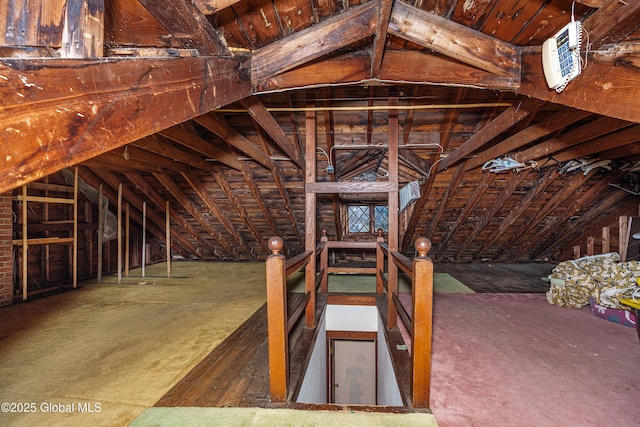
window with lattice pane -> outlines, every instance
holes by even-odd
[[[348,207],[348,231],[357,233],[370,232],[370,210],[369,206],[365,205],[352,205]]]
[[[374,225],[373,230],[376,231],[379,229],[381,229],[386,232],[388,229],[389,221],[388,206],[382,206],[376,205],[378,206],[374,206]]]

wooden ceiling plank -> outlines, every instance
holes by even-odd
[[[192,170],[189,166],[185,164],[155,153],[156,152],[151,151],[129,144],[124,147],[122,147],[112,150],[112,152],[123,157],[126,161],[134,160],[139,162],[158,166],[165,169],[179,172]]]
[[[528,189],[526,193],[511,210],[507,216],[503,218],[499,225],[497,230],[490,238],[486,239],[482,246],[475,254],[473,258],[477,260],[482,259],[485,252],[497,241],[503,236],[506,232],[520,217],[538,197],[544,193],[548,186],[554,182],[560,175],[557,168],[551,168],[536,183],[534,187]],[[495,255],[492,259],[496,259]]]
[[[510,173],[513,179],[509,179],[506,185],[495,200],[492,206],[484,212],[483,212],[481,220],[477,223],[472,232],[468,234],[463,244],[460,245],[455,255],[455,259],[459,259],[464,252],[478,236],[487,224],[491,221],[498,211],[520,185],[528,175],[531,170],[528,169],[519,173]]]
[[[521,83],[520,87],[514,89],[515,92],[538,99],[614,118],[640,123],[640,103],[636,101],[640,98],[640,87],[637,83],[640,75],[636,67],[624,66],[624,60],[619,66],[598,63],[589,58],[588,64],[577,78],[568,84],[566,88],[560,93],[547,87],[542,65],[540,48],[527,48],[522,51],[523,70]]]
[[[633,125],[622,130],[576,145],[553,156],[557,161],[562,162],[583,157],[591,156],[600,152],[636,143],[640,140],[640,125]]]
[[[160,174],[154,174],[154,176],[165,188],[194,218],[227,253],[233,258],[238,258],[238,255],[234,249],[228,243],[226,238],[222,236],[198,208],[193,204],[189,198],[168,175]]]
[[[238,75],[238,68],[243,61],[236,59],[200,58],[142,59],[102,59],[98,60],[76,60],[42,59],[23,60],[7,59],[0,60],[0,74],[4,83],[0,86],[0,140],[12,147],[11,160],[0,163],[0,192],[43,177],[158,131],[249,95],[252,90],[250,84]],[[168,108],[172,114],[166,114]]]
[[[253,96],[240,101],[240,102],[248,111],[251,116],[271,137],[278,146],[300,169],[304,169],[304,162],[298,148],[287,136],[280,125],[258,98]]]
[[[158,154],[163,156],[180,162],[194,168],[209,171],[213,170],[213,165],[194,153],[177,147],[170,142],[160,140],[158,136],[155,135],[143,138],[132,143],[133,145]]]
[[[422,10],[402,2],[394,2],[389,25],[389,33],[418,44],[465,63],[494,74],[515,78],[519,78],[521,70],[519,51],[515,46],[439,16]]]
[[[209,209],[218,219],[218,220],[239,246],[241,248],[254,260],[255,256],[250,248],[240,234],[235,228],[225,213],[204,186],[198,177],[191,173],[181,173],[183,177]]]
[[[194,3],[203,15],[213,15],[221,10],[231,6],[239,2],[241,0],[193,0]]]
[[[509,137],[492,147],[484,151],[476,157],[468,162],[468,167],[471,169],[482,166],[485,162],[503,155],[508,154],[534,141],[559,130],[571,124],[588,117],[590,113],[585,111],[564,109],[540,121]]]
[[[272,43],[254,52],[252,56],[252,80],[257,81],[282,73],[368,37],[374,34],[378,19],[378,2],[368,2],[341,13],[318,24],[298,32],[293,35]],[[370,61],[367,68],[367,75],[370,74]]]
[[[379,4],[378,9],[378,23],[372,50],[371,75],[372,78],[377,78],[379,74],[382,63],[383,56],[384,56],[388,30],[392,7],[393,0],[378,0]]]
[[[569,205],[562,204],[569,207],[562,214],[558,215],[557,220],[553,222],[549,222],[545,227],[538,231],[534,237],[527,240],[519,249],[516,258],[522,258],[529,251],[529,259],[536,259],[551,246],[555,245],[556,241],[553,236],[557,234],[556,231],[559,224],[565,224],[574,216],[578,214],[587,206],[593,202],[604,189],[610,188],[608,184],[613,177],[606,179],[602,179],[591,186],[576,200]]]
[[[420,192],[420,197],[415,204],[410,218],[407,222],[406,228],[402,234],[402,242],[400,246],[400,251],[404,252],[408,250],[409,246],[412,242],[412,238],[418,225],[423,210],[435,181],[436,173],[430,173],[424,184],[421,185]],[[432,162],[434,156],[432,156]]]
[[[222,117],[214,113],[210,113],[205,115],[194,118],[194,121],[217,135],[223,140],[230,145],[241,151],[268,169],[273,170],[276,166],[275,162],[268,156],[263,151],[259,150],[255,144],[248,140],[229,125],[226,122]]]
[[[596,138],[629,126],[631,123],[627,121],[605,117],[600,117],[576,129],[571,130],[556,138],[552,138],[523,151],[519,152],[518,157],[520,161],[538,160],[551,156],[560,151],[579,144],[585,141]]]
[[[117,206],[117,191],[93,172],[93,170],[85,166],[79,167],[79,176],[88,184],[95,188],[99,188],[100,185],[103,184],[103,195],[108,199],[112,206]],[[166,237],[164,233],[164,228],[161,228],[152,221],[147,221],[147,231],[161,241],[165,241]],[[141,212],[134,205],[130,212],[131,219],[139,224],[142,224],[143,220]],[[174,249],[186,258],[190,257],[185,249],[176,245]]]
[[[415,113],[415,109],[411,109],[406,112],[405,117],[405,121],[403,127],[403,139],[402,144],[405,145],[409,143],[409,139],[411,131],[413,120]],[[415,86],[412,93],[412,97],[410,101],[410,106],[416,106],[418,97],[419,96],[423,86]]]
[[[454,165],[465,157],[480,149],[486,144],[502,133],[513,127],[513,126],[527,117],[536,113],[543,104],[543,102],[538,100],[525,98],[519,103],[510,107],[487,125],[474,134],[471,138],[441,161],[438,167],[439,172],[445,170]]]
[[[468,200],[461,212],[456,216],[456,220],[440,243],[434,259],[441,260],[444,253],[458,231],[465,223],[486,191],[488,189],[496,174],[491,173],[483,174],[482,179],[473,192],[472,196]]]
[[[502,254],[510,250],[516,245],[526,236],[534,230],[539,229],[542,222],[552,212],[573,194],[595,174],[595,170],[593,170],[588,175],[578,174],[570,180],[569,184],[561,189],[561,191],[555,193],[552,198],[545,202],[542,208],[533,219],[526,222],[503,243],[495,253],[494,259],[500,258]]]
[[[242,172],[244,178],[246,183],[261,211],[263,216],[269,225],[271,232],[273,236],[282,236],[282,234],[279,230],[273,218],[270,214],[268,209],[267,204],[255,180],[251,174],[247,172]]]
[[[212,25],[191,0],[173,0],[170,2],[160,2],[153,0],[138,0],[173,36],[177,40],[186,48],[191,49],[197,49],[201,55],[212,56],[225,56],[230,57],[232,55],[225,44],[218,35]]]
[[[452,108],[445,111],[443,119],[440,124],[440,131],[441,137],[440,141],[443,151],[447,151],[450,140],[456,125],[457,119],[460,113],[460,108]],[[455,95],[452,100],[448,101],[452,104],[460,104],[462,99],[464,99],[468,89],[466,88],[460,88],[456,90]]]
[[[113,164],[128,171],[137,170],[153,173],[154,172],[161,173],[165,171],[162,167],[134,159],[125,159],[122,154],[112,151],[100,155],[90,160],[95,160]]]
[[[331,109],[332,103],[332,92],[331,87],[322,88],[323,101],[323,105],[328,108],[323,112],[324,116],[324,120],[326,147],[326,151],[331,162],[334,168],[334,172],[329,175],[330,181],[335,182],[338,175],[338,166],[335,160],[334,150],[335,142],[334,111]],[[342,240],[343,236],[343,230],[341,216],[341,205],[338,194],[333,194],[332,197],[334,226],[337,240]]]
[[[175,230],[172,234],[172,241],[171,246],[179,252],[184,253],[181,248],[177,244],[178,241],[181,246],[195,256],[201,259],[201,255],[197,253],[197,248],[188,240]],[[127,185],[122,184],[122,193],[125,200],[127,201],[141,213],[143,209],[143,200],[130,189]],[[110,172],[102,170],[93,170],[93,173],[114,189],[117,189],[121,181],[117,176]],[[166,223],[166,219],[157,214],[156,211],[147,209],[147,218],[162,230],[164,230]],[[165,240],[166,236],[161,231],[161,239]]]
[[[210,158],[218,161],[230,167],[241,171],[246,169],[246,166],[234,156],[222,149],[216,147],[204,140],[195,134],[178,125],[163,130],[158,133],[163,136],[173,141],[202,154]]]
[[[448,184],[444,195],[438,205],[438,207],[434,215],[432,215],[432,219],[426,234],[426,238],[432,239],[434,231],[437,229],[441,219],[447,206],[452,199],[460,184],[465,173],[464,164],[458,166],[454,172]]]
[[[255,226],[255,219],[252,220],[249,216],[242,202],[231,187],[228,181],[224,177],[220,171],[217,171],[212,174],[214,177],[218,185],[222,190],[227,198],[233,206],[236,212],[255,239],[257,244],[261,247],[267,256],[271,254],[271,252],[267,246],[267,238],[263,237]]]
[[[203,238],[176,210],[176,209],[170,206],[170,211],[169,213],[172,220],[185,230],[201,247],[211,253],[218,258],[222,258],[218,254],[216,248]],[[165,209],[166,200],[153,188],[151,184],[146,181],[145,178],[140,175],[133,173],[128,173],[124,175],[141,191],[160,209]]]
[[[640,2],[634,1],[621,2],[619,1],[611,1],[603,5],[583,22],[584,29],[588,32],[589,38],[591,45],[589,49],[596,50],[600,49],[603,45],[613,43],[618,43],[640,28]]]

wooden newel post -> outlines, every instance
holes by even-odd
[[[431,247],[429,239],[423,237],[416,240],[416,249],[419,255],[413,261],[413,307],[412,356],[412,385],[413,407],[429,408],[432,341],[432,317],[433,295],[433,264],[427,254]]]
[[[384,243],[383,229],[377,229],[378,236],[376,240],[377,243],[376,248],[376,294],[381,295],[383,294],[384,288],[382,276],[384,273],[384,254],[379,244]]]
[[[287,312],[286,265],[285,257],[279,253],[283,247],[283,242],[282,238],[275,236],[268,240],[268,247],[273,253],[266,259],[266,274],[268,325],[268,343],[271,402],[285,402],[287,398],[288,370],[288,355]]]
[[[322,235],[320,241],[325,244],[320,255],[320,271],[322,272],[322,276],[320,284],[321,286],[321,293],[328,293],[328,241],[327,230],[323,228]]]

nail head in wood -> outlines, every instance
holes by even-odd
[[[268,241],[268,248],[272,251],[272,255],[279,255],[279,254],[283,247],[283,240],[282,238],[277,236],[272,236]]]
[[[416,240],[415,245],[416,250],[418,251],[419,257],[426,257],[428,252],[431,248],[432,245],[429,239],[425,237],[421,237]]]

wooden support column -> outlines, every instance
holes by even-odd
[[[97,244],[97,281],[101,282],[102,278],[103,266],[103,243],[105,215],[103,200],[103,187],[100,183],[98,191],[98,211]]]
[[[383,273],[384,275],[384,253],[379,244],[384,243],[383,230],[379,228],[378,233],[376,249],[376,294],[381,295],[383,294],[384,290]]]
[[[118,284],[122,284],[122,219],[122,182],[118,186],[118,196],[117,217],[117,280]]]
[[[412,386],[413,406],[419,408],[429,408],[432,341],[432,317],[433,295],[433,264],[427,254],[431,247],[431,243],[428,238],[421,237],[416,240],[416,249],[419,255],[413,261],[413,276],[412,291],[413,295],[412,350],[411,354],[412,360]]]
[[[78,272],[78,169],[76,166],[74,169],[74,177],[73,200],[73,250],[72,273],[73,289],[77,288]]]
[[[306,112],[306,148],[305,179],[306,187],[310,184],[314,184],[316,180],[316,122],[315,111],[312,109]],[[310,296],[309,302],[305,310],[306,327],[311,328],[315,327],[316,291],[315,287],[316,267],[316,258],[314,253],[305,268],[305,275],[306,291]],[[311,192],[307,189],[305,192],[305,216],[306,220],[305,229],[305,251],[315,251],[316,229],[316,193]]]
[[[125,237],[124,242],[125,240],[124,263],[124,276],[127,277],[129,276],[130,260],[130,204],[127,202],[125,205]]]
[[[620,260],[625,263],[627,256],[627,251],[628,243],[630,228],[630,224],[629,217],[625,215],[619,217],[619,243],[618,252],[620,256]]]
[[[595,253],[595,238],[591,236],[590,235],[587,239],[587,256],[593,256]]]
[[[167,271],[167,277],[171,277],[171,235],[170,212],[170,205],[168,199],[165,203],[166,223],[166,236],[167,258],[167,263],[166,267]]]
[[[321,293],[328,293],[328,267],[329,269],[328,260],[328,241],[327,230],[323,228],[322,233],[321,240],[324,244],[322,251],[320,255],[320,269],[322,276],[320,284],[321,289]]]
[[[389,139],[388,144],[389,182],[398,182],[398,149],[399,133],[398,114],[397,110],[389,110]],[[389,252],[398,251],[398,221],[399,217],[398,213],[399,203],[397,186],[395,191],[388,191],[388,211],[389,215],[388,246]],[[393,294],[397,293],[398,283],[398,269],[394,262],[388,262],[388,325],[389,329],[393,329],[397,328],[397,311],[392,298]],[[390,105],[398,105],[398,99],[393,96],[390,100]]]
[[[574,257],[574,259],[577,259],[581,257],[581,249],[579,245],[577,245],[573,247]]]
[[[605,254],[610,252],[610,227],[603,227],[602,230],[602,253]]]
[[[27,299],[27,288],[28,266],[28,256],[27,227],[28,214],[27,207],[27,186],[26,184],[22,186],[22,235],[23,239],[22,244],[22,284],[23,300],[26,301]]]
[[[271,237],[268,242],[268,247],[273,253],[266,259],[266,272],[268,331],[269,375],[271,402],[282,403],[287,400],[288,368],[287,299],[286,280],[286,261],[284,256],[280,254],[284,244],[280,237]]]
[[[142,259],[142,277],[145,277],[146,255],[146,201],[143,202],[142,223]]]

